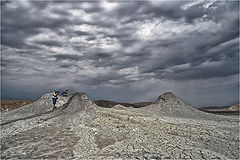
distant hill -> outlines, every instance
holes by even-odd
[[[118,104],[119,104],[126,107],[130,107],[132,105],[130,103],[126,103],[116,102],[108,100],[97,100],[93,102],[99,106],[106,108],[111,108]]]
[[[197,108],[202,110],[203,109],[216,109],[227,108],[231,106],[209,106],[207,107],[206,107]]]
[[[237,105],[229,106],[217,107],[213,106],[215,107],[209,107],[199,108],[199,110],[206,111],[239,111],[239,108],[240,104],[235,104]]]
[[[10,110],[16,109],[23,106],[33,103],[35,101],[27,100],[1,100],[1,111]]]
[[[229,116],[237,116],[237,117],[239,116],[239,112],[240,104],[235,104],[237,105],[222,107],[213,107],[197,108],[200,110],[205,112],[217,114]]]
[[[153,103],[151,102],[143,102],[131,103],[133,104],[129,103],[117,102],[106,100],[98,100],[94,101],[94,103],[101,107],[107,108],[111,108],[118,104],[123,105],[121,106],[128,107],[139,108],[144,107],[148,105],[150,105]]]
[[[230,107],[229,108],[230,111],[239,111],[240,109],[240,104],[235,104],[237,105],[234,105]]]
[[[135,108],[139,108],[147,106],[153,104],[152,102],[140,102],[136,103],[133,103],[133,107]]]

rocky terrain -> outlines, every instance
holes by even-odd
[[[24,107],[11,111],[1,113],[1,159],[239,159],[239,118],[221,116],[203,112],[186,105],[171,93],[166,93],[158,97],[157,102],[142,108],[126,107],[119,104],[115,105],[111,108],[106,108],[98,106],[83,93],[77,93],[69,97],[61,97],[57,103],[57,109],[52,110],[51,97],[51,93],[43,96],[37,101]]]
[[[23,106],[33,103],[33,101],[29,100],[1,100],[1,111],[6,111],[16,109]]]

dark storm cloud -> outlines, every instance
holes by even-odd
[[[61,19],[56,18],[52,18],[47,15],[43,12],[40,10],[43,8],[36,8],[36,7],[31,9],[31,6],[27,7],[21,6],[22,5],[16,6],[13,5],[18,5],[13,1],[10,3],[8,3],[1,6],[2,11],[1,12],[2,19],[1,26],[2,40],[2,44],[13,47],[18,48],[23,48],[26,43],[25,39],[33,35],[40,33],[39,29],[44,28],[52,29],[56,29],[70,22],[70,20],[66,18],[62,17]],[[42,4],[43,3],[35,2],[38,4]]]
[[[77,61],[83,58],[82,57],[82,56],[77,55],[73,54],[59,54],[51,56],[57,59],[56,60],[56,61],[67,60]]]
[[[62,46],[63,44],[61,42],[49,40],[47,41],[36,41],[34,42],[41,45],[52,46]]]
[[[10,1],[1,3],[2,24],[1,28],[2,60],[3,85],[6,90],[12,86],[21,88],[34,82],[42,82],[38,84],[47,87],[48,82],[56,77],[55,83],[51,83],[51,87],[62,88],[67,84],[72,88],[79,86],[99,95],[98,90],[93,88],[101,86],[108,91],[104,94],[109,95],[114,91],[114,87],[118,87],[122,94],[125,90],[140,96],[139,88],[142,88],[141,93],[146,93],[146,97],[152,99],[152,94],[158,90],[167,91],[167,88],[175,88],[176,92],[180,94],[181,85],[174,86],[176,82],[182,83],[186,81],[194,83],[201,81],[215,83],[220,79],[231,80],[227,77],[236,77],[239,72],[238,63],[239,55],[239,1],[172,1],[168,2],[158,1],[140,1],[132,2],[128,1],[116,2],[101,1],[81,2],[75,1],[71,2],[55,1]],[[18,78],[18,83],[13,85]]]
[[[58,66],[61,68],[67,68],[67,69],[73,66],[72,62],[71,64],[67,63],[62,63]]]
[[[80,80],[76,79],[73,81],[76,83],[82,83],[88,85],[100,85],[107,84],[111,83],[110,84],[112,83],[109,81],[114,80],[118,80],[119,78],[123,78],[122,76],[116,73],[112,73],[108,74],[101,74],[96,77],[92,77],[91,79],[84,79]]]
[[[206,79],[220,77],[226,77],[231,75],[238,74],[239,70],[238,67],[239,65],[238,60],[234,60],[234,61],[227,62],[223,62],[218,64],[214,64],[211,66],[204,66],[204,63],[202,66],[194,67],[190,67],[186,69],[183,70],[179,69],[181,70],[176,69],[167,74],[167,71],[163,73],[163,78],[166,77],[167,79],[178,80],[185,80],[202,79]]]
[[[173,19],[178,19],[184,16],[184,11],[179,7],[187,3],[183,1],[173,2],[169,1],[171,2],[161,4],[160,6],[153,3],[154,4],[149,4],[149,6],[143,8],[141,12],[144,14],[149,14],[159,18],[160,17],[168,18]]]

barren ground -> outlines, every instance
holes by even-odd
[[[156,103],[142,108],[125,107],[120,105],[112,108],[103,108],[96,105],[84,94],[77,93],[69,99],[61,97],[58,102],[58,108],[55,110],[51,110],[51,94],[46,94],[39,100],[27,106],[8,112],[2,114],[1,125],[1,159],[38,159],[42,158],[47,159],[57,158],[66,159],[185,159],[239,159],[239,118],[228,117],[205,113],[186,105],[170,93],[161,95]]]

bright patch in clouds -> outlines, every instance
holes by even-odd
[[[119,4],[119,3],[111,1],[111,2],[106,1],[104,0],[101,4],[102,7],[107,11],[113,11]]]
[[[215,33],[220,31],[222,27],[221,24],[217,24],[216,22],[210,21],[203,21],[202,19],[196,20],[194,24],[189,24],[187,23],[182,19],[178,21],[170,21],[172,20],[167,21],[163,20],[155,19],[151,21],[141,22],[137,25],[136,36],[137,36],[141,39],[146,40],[157,40],[172,39],[180,37],[183,37],[188,34],[194,32],[203,32],[201,33],[208,32],[211,28],[211,32],[215,32]]]

